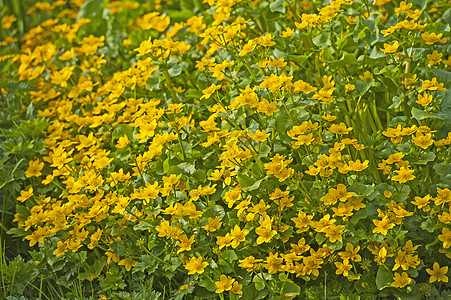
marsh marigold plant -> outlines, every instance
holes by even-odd
[[[448,270],[451,260],[451,154],[450,27],[451,5],[447,2],[336,0],[324,2],[281,0],[273,1],[207,0],[203,1],[61,0],[57,1],[24,1],[29,5],[21,15],[12,7],[1,10],[0,83],[2,103],[18,98],[28,108],[24,115],[36,111],[40,119],[45,120],[41,156],[24,155],[20,162],[24,169],[14,217],[17,227],[8,232],[28,242],[32,286],[49,279],[43,288],[55,298],[78,297],[75,291],[99,299],[210,299],[311,299],[334,298],[389,299],[421,299],[451,295]],[[2,289],[7,295],[16,293],[14,281]],[[0,263],[4,280],[8,274]]]

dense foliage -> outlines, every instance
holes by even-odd
[[[448,89],[451,78],[451,5],[450,1],[346,0],[319,1],[161,0],[96,0],[4,1],[1,0],[0,85],[0,171],[1,223],[0,294],[12,300],[19,296],[44,299],[291,299],[296,297],[310,299],[436,299],[450,297],[451,219],[451,93]]]

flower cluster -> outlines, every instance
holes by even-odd
[[[438,31],[445,18],[440,9],[417,3],[383,1],[367,2],[335,0],[324,6],[315,2],[281,1],[265,2],[206,0],[201,3],[161,1],[110,1],[96,11],[88,0],[61,0],[54,3],[37,2],[27,12],[44,19],[24,33],[19,45],[13,14],[2,15],[1,26],[7,35],[1,44],[20,47],[20,53],[10,60],[12,70],[7,75],[35,87],[24,96],[50,124],[46,129],[43,155],[29,159],[25,185],[17,198],[16,229],[35,251],[33,257],[40,268],[48,266],[56,276],[70,280],[76,278],[104,299],[117,299],[141,285],[176,300],[191,292],[200,297],[307,297],[319,292],[314,288],[322,284],[331,297],[349,297],[353,293],[369,296],[398,297],[437,293],[448,280],[448,266],[451,255],[450,177],[451,143],[448,84],[450,28]],[[62,270],[73,262],[82,273]],[[0,95],[13,98],[11,90],[2,91]]]

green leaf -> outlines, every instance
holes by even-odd
[[[254,300],[263,299],[267,296],[268,292],[267,289],[264,289],[258,290],[255,283],[250,284],[250,285],[243,287],[242,292],[243,292],[242,297],[242,299],[247,300]]]
[[[440,69],[434,69],[430,72],[432,73],[434,77],[436,77],[438,82],[441,83],[443,83],[445,87],[448,86],[449,82],[451,82],[451,72]]]
[[[352,54],[345,52],[344,52],[341,58],[337,60],[333,61],[328,61],[325,57],[325,61],[329,64],[328,65],[332,67],[337,67],[354,65],[358,65],[359,63],[353,54]]]
[[[372,79],[367,82],[368,81],[357,80],[355,84],[356,91],[358,91],[358,92],[357,96],[360,97],[367,93],[374,83],[374,79]]]
[[[230,263],[237,260],[238,258],[234,250],[226,250],[221,253],[221,258],[225,260],[229,263]]]
[[[188,67],[188,63],[186,62],[181,62],[177,59],[173,58],[171,58],[168,63],[168,71],[169,75],[174,77],[180,75],[183,69]]]
[[[185,9],[181,9],[183,10],[170,10],[166,11],[166,14],[170,17],[171,21],[176,22],[186,21],[189,18],[195,15],[196,14],[192,11],[194,10]]]
[[[255,288],[259,291],[263,291],[261,290],[265,289],[266,284],[264,284],[272,279],[272,277],[270,274],[264,273],[260,273],[254,277],[253,280],[254,285],[255,283]]]
[[[324,233],[317,233],[315,237],[316,242],[320,245],[325,241],[326,241],[327,238],[326,238]]]
[[[312,41],[313,41],[313,44],[320,48],[318,49],[323,49],[327,48],[331,46],[331,42],[329,38],[328,38],[322,34],[319,34],[315,36]]]
[[[135,230],[150,230],[154,228],[153,224],[151,224],[147,222],[144,221],[139,223],[132,228]]]
[[[237,179],[243,189],[243,190],[250,191],[258,189],[263,179],[257,180],[255,180],[255,179],[243,174],[239,174]]]
[[[276,12],[285,13],[286,11],[286,10],[283,4],[284,4],[284,0],[277,0],[273,2],[269,5],[271,12]]]
[[[368,215],[366,210],[364,209],[360,209],[360,210],[353,214],[351,218],[350,219],[350,223],[352,223],[355,227],[359,221],[367,217]]]
[[[204,94],[200,91],[199,90],[190,88],[185,93],[185,97],[187,98],[200,99],[203,95]]]
[[[392,99],[392,104],[387,108],[390,109],[396,109],[400,106],[402,102],[402,98],[398,96],[394,96]]]
[[[112,136],[113,139],[119,138],[125,135],[131,140],[133,136],[133,132],[134,128],[131,126],[127,124],[119,124],[121,125],[116,126],[113,131]]]
[[[133,268],[132,274],[140,271],[148,271],[146,272],[150,273],[154,272],[158,267],[158,264],[156,260],[153,256],[149,255],[142,255],[139,260],[141,261],[136,265]]]
[[[421,153],[420,156],[412,160],[411,159],[412,164],[419,164],[424,165],[435,160],[436,156],[437,155],[433,152],[430,151],[426,153]]]
[[[441,162],[443,163],[435,164],[433,168],[437,175],[438,175],[441,177],[450,177],[451,180],[451,165],[446,163],[447,162]]]
[[[91,18],[95,16],[99,10],[101,6],[101,4],[106,0],[87,0],[82,6],[78,14],[77,19],[78,20],[82,18]]]
[[[381,290],[385,288],[390,286],[392,281],[393,281],[393,273],[384,265],[380,265],[376,277],[376,284],[378,289]]]
[[[444,121],[444,125],[441,131],[443,137],[445,137],[451,129],[451,90],[448,90],[445,95],[441,103],[441,109],[442,113],[447,117]]]
[[[296,296],[300,294],[300,287],[296,284],[291,281],[292,280],[288,281],[282,281],[277,283],[278,287],[280,288],[280,292],[282,296],[282,299],[292,299]]]
[[[195,164],[193,163],[187,162],[183,162],[185,163],[182,163],[177,166],[179,171],[183,174],[193,174],[196,170],[195,168]]]
[[[287,137],[287,133],[286,135],[287,130],[293,126],[293,123],[290,118],[285,109],[286,108],[282,108],[278,113],[276,118],[275,127],[278,134],[282,137]]]
[[[443,16],[442,14],[441,19],[445,20],[451,27],[451,8],[448,8],[444,14],[443,12]]]
[[[309,57],[309,55],[302,55],[292,54],[287,56],[288,60],[291,61],[296,62],[297,64],[302,66]]]
[[[433,218],[428,218],[427,220],[421,223],[420,227],[425,230],[431,233],[433,233],[436,229],[440,228],[439,227],[435,219]]]
[[[207,178],[205,170],[201,169],[196,169],[192,175],[192,177],[196,179],[197,181],[201,183],[205,183]]]
[[[153,72],[147,81],[146,86],[146,87],[149,91],[156,90],[160,89],[160,76],[159,78],[160,72],[161,71],[157,70]]]
[[[446,115],[442,113],[429,113],[423,110],[413,107],[411,111],[412,115],[415,119],[419,121],[422,120],[429,118],[436,118],[442,120],[446,119]]]

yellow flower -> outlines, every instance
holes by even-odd
[[[417,9],[413,11],[411,10],[410,10],[406,12],[409,18],[411,18],[415,20],[417,20],[421,15],[422,13],[423,12],[418,9]]]
[[[365,170],[367,167],[368,169],[369,160],[365,160],[364,162],[361,162],[360,159],[355,160],[357,161],[348,161],[349,169],[353,171],[358,172]]]
[[[224,237],[220,236],[217,236],[217,241],[216,243],[219,247],[219,249],[230,246],[232,243],[232,238],[230,234],[231,233],[227,233]]]
[[[423,40],[425,41],[427,45],[431,45],[437,42],[444,43],[446,43],[447,39],[446,38],[442,38],[443,34],[442,33],[438,34],[425,32],[422,35]]]
[[[288,27],[287,26],[280,36],[283,38],[286,38],[291,37],[294,32],[294,30]]]
[[[280,110],[276,108],[277,104],[278,103],[274,101],[274,102],[269,103],[268,100],[267,100],[263,98],[257,105],[257,111],[261,113],[263,113],[268,116],[272,115],[274,112],[278,112]]]
[[[338,117],[329,114],[328,112],[325,116],[322,116],[323,119],[330,122],[332,122]]]
[[[130,258],[124,258],[118,262],[118,265],[122,265],[125,266],[126,270],[128,271],[132,270],[130,269],[139,263],[138,262]]]
[[[45,164],[38,159],[37,160],[29,162],[29,166],[26,172],[25,171],[26,178],[34,177],[38,177],[42,175],[41,171],[44,165]]]
[[[217,216],[214,218],[209,217],[207,221],[208,222],[205,226],[204,228],[206,231],[213,232],[219,229],[222,224],[222,222],[220,222],[220,220],[219,216]]]
[[[445,228],[442,229],[442,234],[438,236],[438,238],[443,244],[443,248],[447,249],[448,248],[451,246],[451,232],[449,229]]]
[[[231,292],[233,292],[235,294],[242,294],[242,285],[241,285],[236,281],[234,281],[232,287]]]
[[[30,189],[27,191],[23,190],[20,192],[20,196],[18,197],[17,198],[18,201],[23,202],[30,198],[32,195],[33,197],[33,189],[31,186]]]
[[[256,45],[256,44],[251,41],[248,41],[248,43],[242,47],[244,48],[239,52],[239,56],[241,57],[247,54],[248,53],[252,52],[255,49]]]
[[[1,21],[1,27],[4,29],[9,29],[12,25],[17,19],[14,15],[7,15],[3,17]]]
[[[426,93],[422,94],[418,94],[418,100],[415,102],[423,106],[427,106],[428,104],[432,102],[433,98],[433,96]]]
[[[408,3],[408,5],[405,1],[401,1],[398,8],[397,6],[395,9],[395,14],[398,15],[401,13],[407,13],[409,11],[413,4],[412,3]]]
[[[220,84],[219,86],[218,86],[213,83],[212,85],[202,91],[203,93],[203,95],[200,99],[206,98],[205,99],[211,98],[210,97],[213,93],[221,88]]]
[[[374,225],[376,225],[377,226],[373,229],[373,233],[380,233],[385,236],[388,232],[388,230],[389,230],[395,226],[395,224],[391,222],[387,215],[382,218],[382,220],[373,220]]]
[[[322,231],[324,232],[326,237],[328,238],[331,243],[335,243],[337,241],[342,241],[342,235],[341,235],[345,228],[345,226],[343,225],[336,225],[332,224],[328,226]]]
[[[385,43],[384,44],[384,48],[380,50],[385,54],[390,53],[395,53],[399,46],[399,45],[398,41],[395,41],[392,45]]]
[[[67,243],[64,242],[60,240],[57,244],[57,249],[54,250],[53,253],[56,257],[58,257],[65,253],[67,249]]]
[[[443,54],[442,53],[438,53],[437,50],[434,50],[432,54],[428,54],[427,57],[429,60],[429,65],[432,66],[436,63],[439,63],[442,59]]]
[[[220,280],[215,282],[215,284],[217,288],[215,292],[216,293],[221,293],[225,291],[230,291],[232,288],[235,281],[235,279],[229,276],[223,274],[220,276]]]
[[[414,179],[415,177],[413,174],[414,170],[408,168],[402,167],[400,168],[402,169],[394,171],[398,174],[391,178],[391,180],[396,181],[397,181],[400,183],[406,183],[406,182]]]
[[[266,34],[258,39],[259,40],[257,44],[258,44],[262,46],[267,47],[274,46],[275,44],[276,43],[272,41],[273,35],[270,33],[266,33]]]
[[[424,134],[420,132],[417,132],[415,136],[412,136],[412,139],[415,144],[416,145],[424,149],[426,149],[433,144],[433,140],[431,136],[431,133],[428,133]]]
[[[342,263],[340,262],[335,262],[335,266],[337,267],[336,274],[341,274],[345,277],[347,277],[349,272],[350,269],[351,271],[352,265],[353,264],[349,264],[349,260],[345,259],[344,259]]]
[[[75,66],[71,66],[69,67],[65,67],[58,71],[53,72],[50,77],[51,77],[51,83],[54,84],[59,85],[64,88],[67,87],[67,83],[72,74],[72,73],[75,68]]]
[[[277,67],[282,68],[286,66],[287,64],[284,60],[283,56],[281,59],[272,59],[269,63],[269,65],[273,67]]]
[[[345,85],[345,87],[346,91],[351,91],[355,90],[355,85],[349,83]]]
[[[344,260],[351,260],[356,262],[360,262],[361,260],[361,256],[358,254],[357,254],[360,249],[360,246],[358,246],[354,247],[351,243],[347,243],[345,250],[345,252],[340,252],[338,253],[340,257]]]
[[[414,199],[415,201],[410,202],[418,207],[418,209],[421,209],[426,206],[427,206],[431,198],[431,197],[429,194],[423,197],[415,197]]]
[[[444,85],[443,83],[439,83],[436,78],[435,76],[432,80],[424,80],[422,85],[419,91],[418,92],[420,93],[426,90],[432,90],[447,91],[447,89],[443,87]]]
[[[86,246],[90,249],[94,249],[94,248],[98,242],[102,234],[103,230],[99,229],[96,232],[90,236],[90,241],[91,243]]]
[[[283,159],[285,158],[277,153],[271,160],[271,163],[265,163],[264,166],[267,171],[267,175],[273,174],[281,182],[292,176],[294,174],[294,170],[291,168],[286,168],[292,161],[292,159],[286,160]]]
[[[297,217],[290,219],[295,223],[295,227],[298,228],[300,228],[295,232],[300,233],[301,233],[309,230],[310,226],[314,225],[313,224],[313,220],[312,222],[313,217],[312,215],[308,215],[304,212],[301,210],[300,210]]]
[[[350,24],[352,25],[353,24],[357,24],[357,17],[355,16],[349,15],[351,16],[346,17],[346,21]]]
[[[257,130],[254,134],[250,133],[248,133],[249,138],[250,137],[256,141],[261,142],[265,141],[270,135],[270,133],[266,133],[266,132],[261,130]]]
[[[257,270],[258,264],[262,262],[264,260],[260,259],[257,259],[253,256],[249,256],[242,260],[239,260],[239,267],[246,269],[247,272],[252,272],[253,270]]]
[[[273,254],[271,251],[269,255],[266,259],[266,264],[265,262],[264,266],[268,271],[269,274],[274,274],[282,268],[283,258],[279,257],[278,258],[279,254],[277,253]]]
[[[231,245],[233,249],[237,248],[240,243],[246,241],[245,237],[249,232],[249,230],[248,229],[244,229],[242,230],[238,225],[234,225],[236,226],[231,230],[230,235],[232,239]]]
[[[200,274],[202,274],[203,273],[206,266],[208,266],[208,262],[203,262],[203,258],[201,257],[192,257],[188,259],[189,260],[185,263],[185,267],[188,271],[188,275],[195,274],[195,273]]]
[[[366,79],[370,79],[373,78],[373,74],[371,72],[367,71],[365,71],[363,75],[359,75],[359,77],[362,81],[366,81]]]
[[[435,262],[432,270],[430,269],[426,269],[426,272],[430,275],[431,275],[429,282],[432,283],[436,281],[438,282],[442,281],[443,282],[448,282],[448,278],[446,275],[446,274],[448,271],[448,266],[445,266],[441,268],[437,262]]]
[[[69,49],[71,50],[66,51],[60,56],[58,58],[59,60],[66,61],[72,59],[74,56],[74,48]]]
[[[255,229],[255,233],[258,233],[257,244],[267,243],[276,235],[276,231],[271,229],[271,224],[269,224],[265,226],[261,226]]]
[[[44,235],[46,232],[43,228],[39,226],[32,234],[25,236],[25,240],[26,239],[30,241],[29,244],[30,247],[34,246],[37,243],[44,243]]]
[[[123,45],[126,47],[131,45],[132,43],[133,42],[129,39],[127,38],[123,40]]]
[[[450,190],[447,188],[443,189],[437,188],[437,193],[438,193],[437,197],[434,198],[434,202],[436,206],[443,205],[441,204],[446,203],[451,202],[451,190]]]
[[[116,148],[120,149],[123,148],[129,144],[130,142],[127,136],[128,135],[125,135],[121,137],[118,140],[117,145],[116,143]]]
[[[333,124],[329,127],[329,131],[333,133],[341,135],[343,134],[347,134],[354,128],[350,127],[348,129],[344,123],[339,123],[341,124]]]
[[[391,284],[391,286],[399,288],[406,286],[411,283],[412,279],[407,276],[409,275],[405,272],[404,272],[400,275],[399,273],[395,273],[394,276],[394,280]]]

